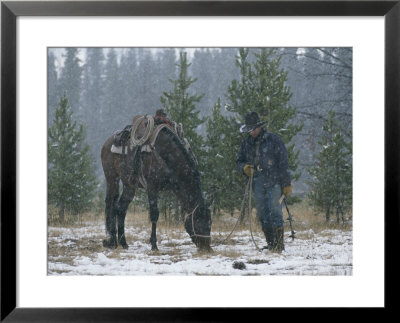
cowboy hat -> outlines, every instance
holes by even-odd
[[[267,121],[261,122],[257,112],[251,111],[253,112],[248,112],[245,117],[245,124],[243,124],[240,128],[240,132],[243,133],[248,133],[259,127],[260,127],[265,124],[267,124]]]

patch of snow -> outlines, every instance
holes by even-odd
[[[90,226],[90,231],[86,228],[67,229],[49,227],[49,242],[52,251],[63,247],[63,256],[49,250],[48,263],[48,275],[139,275],[143,276],[154,275],[259,275],[352,275],[352,231],[325,230],[317,234],[312,229],[297,232],[294,242],[289,236],[289,232],[285,232],[285,250],[280,254],[257,250],[254,245],[249,230],[234,232],[230,239],[222,244],[218,244],[228,233],[213,233],[213,253],[209,254],[199,253],[186,232],[177,230],[162,230],[158,234],[158,243],[159,251],[153,252],[148,241],[150,233],[149,228],[126,228],[126,235],[129,246],[127,250],[120,248],[112,250],[103,248],[101,244],[104,237],[104,226]],[[253,233],[256,244],[260,247],[265,245],[263,233]],[[245,263],[245,269],[234,269],[233,264],[236,260]],[[96,250],[91,252],[87,250]]]

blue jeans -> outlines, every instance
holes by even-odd
[[[281,195],[281,186],[278,184],[269,187],[265,185],[262,177],[255,177],[254,182],[253,191],[256,204],[257,214],[263,230],[269,227],[274,227],[283,226],[284,222],[283,220],[282,207],[279,203],[279,199]]]

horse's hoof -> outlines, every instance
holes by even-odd
[[[202,253],[213,253],[214,251],[211,246],[207,243],[208,244],[198,244],[198,251]]]
[[[157,240],[153,238],[150,238],[149,243],[150,241],[151,246],[151,250],[154,251],[158,251],[157,242]]]
[[[203,248],[198,248],[198,251],[201,253],[214,253],[214,250],[210,247],[201,247]]]
[[[121,238],[123,239],[119,239],[119,243],[122,247],[124,249],[128,249],[129,247],[125,239],[126,238]]]
[[[117,248],[117,244],[115,240],[115,239],[110,238],[108,239],[104,239],[103,242],[103,247],[107,248],[111,248],[113,249]]]

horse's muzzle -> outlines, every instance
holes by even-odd
[[[213,250],[211,247],[211,238],[207,237],[200,237],[197,236],[193,237],[194,242],[197,247],[199,251],[204,252],[213,252]]]

